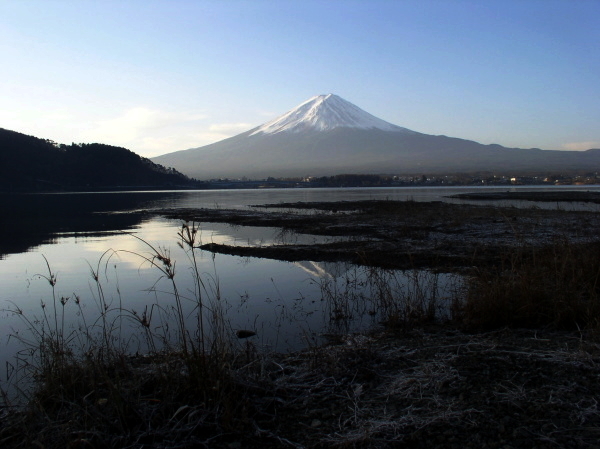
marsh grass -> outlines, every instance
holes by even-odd
[[[375,298],[385,325],[391,328],[409,330],[416,326],[428,323],[449,321],[453,319],[454,305],[459,302],[463,291],[462,277],[456,275],[425,270],[412,269],[401,272],[370,268],[369,279],[372,297]]]
[[[188,444],[205,442],[231,430],[242,431],[247,424],[248,405],[242,384],[235,378],[234,367],[248,362],[252,352],[245,351],[243,362],[238,359],[240,345],[236,346],[226,322],[217,277],[202,278],[198,263],[199,229],[195,223],[183,223],[178,233],[179,243],[189,259],[188,273],[193,277],[193,288],[181,293],[176,280],[180,274],[168,250],[142,241],[149,251],[136,254],[142,264],[148,264],[158,272],[158,280],[148,289],[151,294],[169,299],[146,305],[142,311],[124,309],[120,296],[108,299],[103,283],[103,272],[119,251],[107,251],[90,271],[97,312],[92,316],[82,309],[82,301],[78,295],[59,296],[57,286],[58,278],[46,260],[47,273],[35,275],[50,284],[51,300],[41,304],[41,315],[31,318],[14,303],[9,311],[20,319],[25,329],[11,335],[24,348],[18,353],[11,381],[21,404],[5,403],[16,410],[0,425],[0,447],[122,447],[149,444],[176,447],[182,440]],[[131,324],[138,332],[130,335],[122,329]],[[68,315],[78,316],[77,324],[68,323]]]
[[[565,239],[558,239],[551,245],[539,248],[528,245],[520,245],[504,256],[499,266],[473,269],[468,279],[468,292],[463,310],[465,324],[471,328],[488,329],[506,326],[535,328],[546,327],[565,329],[596,330],[600,329],[600,247],[599,243],[574,244]]]

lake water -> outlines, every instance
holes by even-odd
[[[508,188],[458,188],[305,189],[243,190],[23,195],[0,197],[1,222],[0,247],[0,323],[0,367],[0,383],[10,377],[14,354],[24,346],[14,335],[26,340],[31,338],[30,327],[64,327],[66,333],[75,333],[84,326],[92,327],[102,308],[109,311],[111,325],[132,351],[146,351],[149,344],[135,319],[153,313],[149,328],[159,337],[172,332],[169,315],[174,299],[170,282],[149,262],[155,250],[168,254],[175,263],[175,280],[182,295],[186,320],[193,326],[196,315],[193,301],[184,299],[194,297],[194,280],[188,255],[177,245],[181,221],[162,218],[151,212],[166,208],[246,208],[250,205],[285,202],[378,199],[427,201],[436,200],[450,201],[445,196],[463,192],[506,189]],[[243,329],[257,332],[251,340],[256,347],[285,351],[322,343],[325,336],[349,332],[380,324],[386,305],[373,300],[385,283],[391,295],[427,301],[431,298],[450,300],[461,286],[456,276],[423,272],[375,271],[342,263],[317,263],[309,260],[296,263],[230,256],[199,252],[197,264],[204,287],[202,297],[205,304],[221,310],[231,334]],[[273,228],[236,227],[223,224],[201,223],[201,241],[245,245],[265,245],[300,238]],[[580,208],[589,209],[597,205],[550,204],[542,207]],[[92,276],[97,273],[101,291]],[[15,316],[14,310],[22,310],[23,316]],[[55,276],[56,282],[53,287],[48,280]],[[596,186],[578,190],[600,190]],[[302,236],[308,240],[322,237]],[[529,205],[523,202],[515,205],[521,207]]]

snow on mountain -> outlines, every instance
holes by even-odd
[[[327,94],[313,97],[286,113],[258,127],[249,135],[268,134],[276,134],[282,132],[289,132],[296,133],[309,130],[318,131],[325,131],[337,128],[376,129],[387,131],[406,132],[410,133],[413,131],[391,124],[368,113],[351,103],[334,94]]]

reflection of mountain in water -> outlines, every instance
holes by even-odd
[[[84,233],[89,235],[130,229],[140,224],[147,214],[140,210],[154,202],[162,199],[169,194],[153,192],[143,193],[131,193],[65,194],[26,194],[0,195],[0,259],[9,254],[25,252],[36,246],[52,241],[57,234]],[[133,211],[129,213],[113,213],[126,211]]]
[[[322,262],[302,261],[300,262],[294,262],[294,265],[298,266],[311,275],[315,277],[322,278],[336,278],[340,276],[346,272],[348,268],[346,264],[339,263],[333,262]]]

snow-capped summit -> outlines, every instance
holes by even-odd
[[[295,133],[308,130],[319,131],[326,131],[338,128],[373,129],[378,129],[386,131],[410,132],[410,130],[391,124],[368,113],[351,103],[334,94],[327,94],[315,96],[284,114],[262,125],[253,131],[250,135],[265,134],[274,134],[282,132],[290,132]]]

